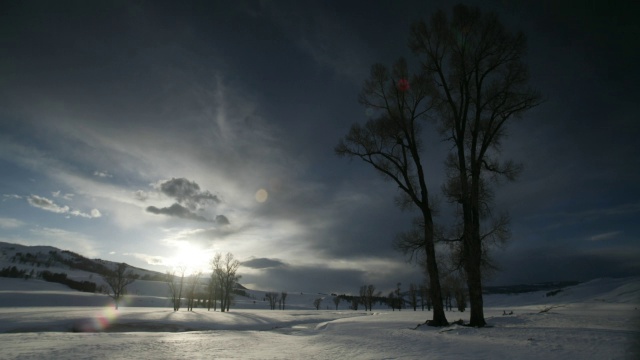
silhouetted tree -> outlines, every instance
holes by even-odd
[[[285,306],[287,295],[288,295],[287,292],[282,291],[280,296],[281,300],[281,305],[282,303],[281,309],[284,310],[285,310]]]
[[[403,208],[414,206],[419,210],[421,222],[424,223],[420,246],[425,256],[428,273],[431,278],[431,296],[434,300],[433,319],[427,323],[436,326],[443,326],[448,324],[442,305],[440,291],[438,266],[436,261],[433,216],[427,185],[426,176],[421,157],[422,151],[420,132],[422,123],[433,106],[429,97],[428,87],[433,85],[421,74],[410,77],[406,61],[400,58],[390,71],[382,64],[373,65],[370,76],[363,86],[359,99],[360,103],[373,111],[373,117],[363,125],[356,123],[352,125],[347,135],[340,141],[335,150],[339,156],[356,157],[369,164],[386,178],[392,181],[400,190],[399,205]]]
[[[316,298],[313,302],[313,304],[317,311],[318,309],[319,311],[319,308],[321,304],[323,299],[321,298]]]
[[[271,311],[276,309],[276,304],[278,303],[279,297],[278,293],[273,292],[269,292],[264,295],[269,303]]]
[[[437,116],[441,133],[455,147],[447,161],[449,181],[445,187],[445,193],[451,201],[459,204],[462,215],[461,259],[466,275],[471,304],[470,325],[480,327],[485,325],[482,295],[482,265],[487,261],[486,240],[503,238],[505,228],[498,225],[497,234],[491,230],[483,233],[482,226],[483,220],[490,216],[490,192],[487,183],[500,177],[513,180],[522,168],[510,160],[501,162],[498,157],[502,140],[506,135],[506,124],[540,103],[540,95],[529,87],[529,73],[523,61],[526,49],[526,38],[521,32],[514,34],[504,28],[495,13],[483,14],[479,9],[457,4],[450,20],[443,11],[437,11],[428,23],[421,21],[414,23],[411,28],[410,46],[413,52],[420,57],[427,83],[436,85],[428,88],[428,95],[432,100]],[[439,303],[434,299],[434,307]]]
[[[426,286],[425,285],[421,285],[419,286],[419,290],[420,302],[422,311],[424,311],[425,305],[425,301],[427,297],[428,299],[428,290]]]
[[[108,286],[106,293],[109,296],[114,299],[115,309],[118,310],[120,300],[126,293],[126,287],[130,284],[134,282],[136,278],[131,270],[127,270],[128,265],[120,262],[114,270],[107,270],[102,276],[105,282]]]
[[[166,276],[166,281],[168,285],[169,289],[170,299],[173,306],[174,311],[179,311],[181,306],[183,289],[184,285],[184,280],[186,268],[183,266],[178,268],[177,275],[175,270],[173,271],[167,271]]]
[[[392,291],[388,294],[387,299],[388,307],[389,305],[392,309],[392,312],[393,310],[394,312],[397,305],[397,300],[394,291]]]
[[[240,262],[234,258],[233,254],[227,253],[223,258],[221,254],[217,252],[212,260],[211,264],[213,272],[217,278],[218,287],[219,291],[221,304],[220,308],[222,312],[228,312],[233,298],[233,290],[236,284],[240,280],[240,275],[237,275],[237,269],[239,268]]]
[[[340,296],[337,296],[333,297],[333,302],[335,305],[336,310],[338,310],[338,306],[339,306],[341,300]]]
[[[415,311],[417,310],[418,302],[418,288],[414,283],[410,283],[409,288],[409,294],[408,292],[409,298],[409,302]]]
[[[209,278],[207,286],[207,309],[209,312],[212,306],[215,312],[217,309],[217,296],[219,295],[218,290],[219,287],[218,282],[218,277],[215,271],[212,268],[212,272]]]
[[[404,305],[404,299],[401,293],[401,287],[400,289],[401,284],[399,281],[397,284],[397,287],[395,291],[395,296],[397,304],[396,306],[400,312]]]
[[[188,311],[193,311],[195,300],[197,293],[201,271],[193,274],[188,278],[187,285],[187,292],[186,294]]]

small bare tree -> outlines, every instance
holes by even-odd
[[[114,299],[115,309],[118,310],[120,300],[126,293],[126,287],[130,284],[134,282],[136,278],[131,270],[126,271],[128,265],[124,263],[117,264],[116,270],[111,270],[105,273],[102,277],[109,287],[106,291],[107,295]]]
[[[193,274],[188,278],[187,285],[187,292],[186,294],[188,311],[193,311],[193,307],[195,302],[195,300],[197,293],[201,271]]]
[[[173,271],[167,271],[166,275],[165,280],[168,283],[170,299],[172,303],[174,311],[179,311],[181,304],[184,282],[186,267],[178,267],[177,275],[175,270]]]
[[[207,295],[208,299],[207,304],[207,310],[210,311],[212,306],[214,311],[218,310],[217,309],[217,296],[219,295],[218,290],[219,285],[218,284],[218,278],[215,272],[216,271],[212,271],[207,286]]]
[[[357,311],[361,302],[361,299],[358,297],[355,296],[351,298],[351,304],[350,308],[355,311]]]
[[[285,304],[287,296],[288,295],[287,292],[282,291],[280,296],[281,300],[281,305],[282,303],[281,309],[284,310],[285,310]]]
[[[408,292],[409,298],[409,303],[413,308],[414,312],[415,311],[417,310],[418,302],[418,288],[415,283],[410,283],[409,288],[409,294]]]
[[[273,292],[269,292],[264,295],[269,303],[269,305],[271,310],[275,310],[276,308],[276,306],[279,300],[279,296],[278,293]]]
[[[340,296],[335,296],[333,299],[333,303],[335,304],[336,310],[338,310],[338,306],[339,306],[341,300]]]
[[[313,302],[313,304],[317,311],[318,309],[319,311],[319,308],[321,304],[323,299],[321,298],[316,298]]]

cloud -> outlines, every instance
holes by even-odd
[[[25,224],[23,222],[16,219],[10,218],[0,218],[0,228],[5,229],[11,229],[20,227]]]
[[[138,190],[134,192],[134,196],[137,200],[145,202],[149,197],[148,193],[142,190]]]
[[[69,213],[70,210],[68,206],[61,207],[56,204],[51,200],[46,198],[35,195],[31,195],[26,199],[32,206],[48,211],[56,213]]]
[[[169,207],[159,208],[152,206],[147,207],[145,211],[155,214],[160,214],[198,221],[208,222],[208,220],[202,216],[196,214],[192,212],[188,209],[184,207],[177,203],[175,203]]]
[[[56,191],[51,193],[54,198],[61,198],[67,200],[72,200],[74,195],[73,193],[61,194],[61,191]]]
[[[145,262],[150,265],[167,265],[168,263],[167,259],[161,256],[157,256],[139,253],[124,253],[123,255],[127,256],[131,256],[135,258],[139,259]]]
[[[161,192],[170,197],[175,199],[178,203],[187,207],[192,210],[200,208],[211,202],[219,203],[220,202],[219,198],[208,191],[201,191],[198,184],[185,178],[172,178],[171,180],[167,180],[159,183],[156,186]]]
[[[217,215],[215,219],[216,224],[221,225],[226,225],[230,224],[230,223],[227,217],[223,215]]]
[[[98,177],[105,178],[111,178],[114,176],[105,171],[96,171],[98,170],[94,171],[93,175]]]
[[[622,233],[622,231],[611,231],[613,232],[608,232],[594,235],[588,238],[591,241],[598,241],[607,240],[613,238]]]
[[[66,214],[79,217],[90,218],[94,218],[101,217],[101,213],[96,209],[92,209],[90,213],[85,213],[78,210],[73,210],[66,206],[60,206],[51,200],[47,198],[31,194],[27,199],[30,205],[40,209],[56,213],[62,214]]]
[[[255,269],[261,269],[274,268],[283,267],[287,266],[287,264],[277,259],[261,258],[255,258],[241,263],[242,266]]]
[[[91,239],[85,235],[80,233],[54,228],[48,228],[43,228],[33,229],[29,231],[35,238],[21,239],[14,242],[26,244],[27,245],[40,245],[45,244],[53,246],[63,250],[70,250],[88,257],[96,257],[98,254],[96,243]]]
[[[19,195],[15,194],[3,194],[3,201],[6,201],[8,199],[22,199],[23,197]]]

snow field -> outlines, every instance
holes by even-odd
[[[546,296],[546,292],[485,296],[485,313],[489,327],[478,329],[456,325],[440,328],[418,326],[431,316],[430,311],[391,311],[380,308],[370,312],[345,310],[348,304],[342,303],[339,310],[335,311],[329,295],[288,293],[286,310],[266,310],[268,305],[262,299],[265,292],[250,290],[251,298],[239,297],[229,313],[212,312],[199,307],[192,312],[181,310],[174,313],[163,294],[166,284],[140,281],[118,311],[113,310],[111,300],[104,295],[76,292],[61,285],[42,281],[0,278],[0,359],[212,359],[462,359],[640,359],[640,277],[621,279],[599,279],[565,289],[553,296]],[[468,320],[468,312],[446,312],[449,321]],[[312,300],[324,296],[322,310],[312,309]]]

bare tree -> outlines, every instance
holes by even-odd
[[[436,258],[432,209],[426,180],[426,176],[421,157],[421,123],[433,106],[428,96],[430,83],[420,74],[410,77],[406,61],[401,59],[396,62],[391,71],[379,64],[372,66],[370,78],[364,84],[359,99],[361,104],[374,111],[374,117],[367,121],[363,126],[357,123],[352,125],[347,135],[340,141],[335,150],[338,155],[353,158],[359,158],[370,165],[385,177],[397,185],[400,190],[398,204],[403,208],[414,206],[418,209],[423,226],[420,247],[425,256],[428,273],[431,278],[431,296],[434,300],[433,319],[427,322],[435,326],[443,326],[448,324],[442,305],[439,282],[439,273]]]
[[[366,312],[368,309],[368,302],[366,296],[366,291],[367,287],[368,286],[364,285],[360,287],[359,292],[359,300],[362,305],[364,305]]]
[[[394,312],[397,305],[397,300],[394,291],[392,291],[388,294],[387,298],[387,302],[388,304],[392,309]]]
[[[365,309],[365,311],[372,311],[373,302],[376,295],[375,290],[375,286],[371,284],[367,285],[365,285],[361,286],[360,291],[360,302],[364,305]]]
[[[276,309],[276,306],[279,300],[279,294],[274,292],[267,292],[265,295],[266,298],[269,303],[271,311]]]
[[[222,254],[218,253],[217,252],[211,262],[212,270],[213,274],[217,277],[218,291],[221,304],[220,308],[222,312],[228,312],[233,298],[233,290],[240,277],[241,276],[236,274],[240,264],[240,262],[234,258],[233,254],[227,253],[223,259]]]
[[[319,311],[319,308],[321,304],[323,299],[321,298],[316,298],[313,302],[313,304],[317,311],[318,309]]]
[[[178,267],[178,271],[167,271],[165,279],[168,285],[169,289],[170,299],[172,303],[174,311],[179,311],[181,306],[185,275],[186,267],[182,266],[183,267]]]
[[[350,306],[352,310],[357,311],[361,302],[361,298],[359,297],[353,296],[351,299],[351,306]]]
[[[280,296],[282,305],[281,308],[283,310],[285,310],[285,304],[287,296],[288,295],[287,292],[282,291]]]
[[[404,307],[404,298],[401,292],[401,284],[400,282],[397,283],[397,287],[395,291],[395,296],[397,303],[397,307],[400,312],[403,307]]]
[[[118,310],[120,300],[126,293],[126,287],[130,284],[134,282],[136,278],[131,270],[126,271],[128,265],[120,262],[114,270],[107,271],[102,277],[108,286],[109,287],[106,292],[107,295],[114,299],[115,309]]]
[[[219,295],[218,290],[219,287],[218,282],[218,277],[215,271],[212,270],[212,272],[209,278],[207,286],[207,309],[209,312],[212,306],[215,312],[217,309],[217,296]]]
[[[425,308],[425,300],[428,296],[428,290],[426,286],[424,285],[420,285],[418,291],[420,298],[420,305],[423,312]]]
[[[335,304],[336,310],[338,310],[338,306],[339,306],[341,300],[340,296],[337,296],[333,297],[333,303]]]
[[[489,181],[502,177],[512,181],[522,168],[511,161],[500,161],[499,157],[502,141],[506,135],[506,124],[540,103],[540,94],[529,87],[529,76],[527,68],[523,61],[526,49],[526,38],[521,32],[514,34],[505,29],[495,13],[483,14],[479,9],[457,4],[450,20],[443,11],[437,11],[428,24],[422,21],[413,24],[411,30],[410,47],[415,54],[419,56],[428,82],[436,85],[429,88],[429,95],[433,100],[434,108],[437,112],[440,130],[444,137],[453,144],[454,151],[446,163],[450,170],[448,183],[444,189],[449,199],[460,205],[463,221],[462,242],[462,261],[466,276],[471,305],[470,326],[481,327],[485,325],[482,294],[482,267],[486,259],[485,241],[500,235],[490,230],[483,233],[482,222],[491,215]]]
[[[202,272],[198,272],[193,274],[188,278],[187,283],[187,291],[186,295],[188,311],[193,311],[195,301],[199,284],[199,280]]]
[[[418,302],[418,288],[414,283],[410,283],[409,288],[409,294],[408,292],[409,298],[409,302],[415,311],[417,310]]]

